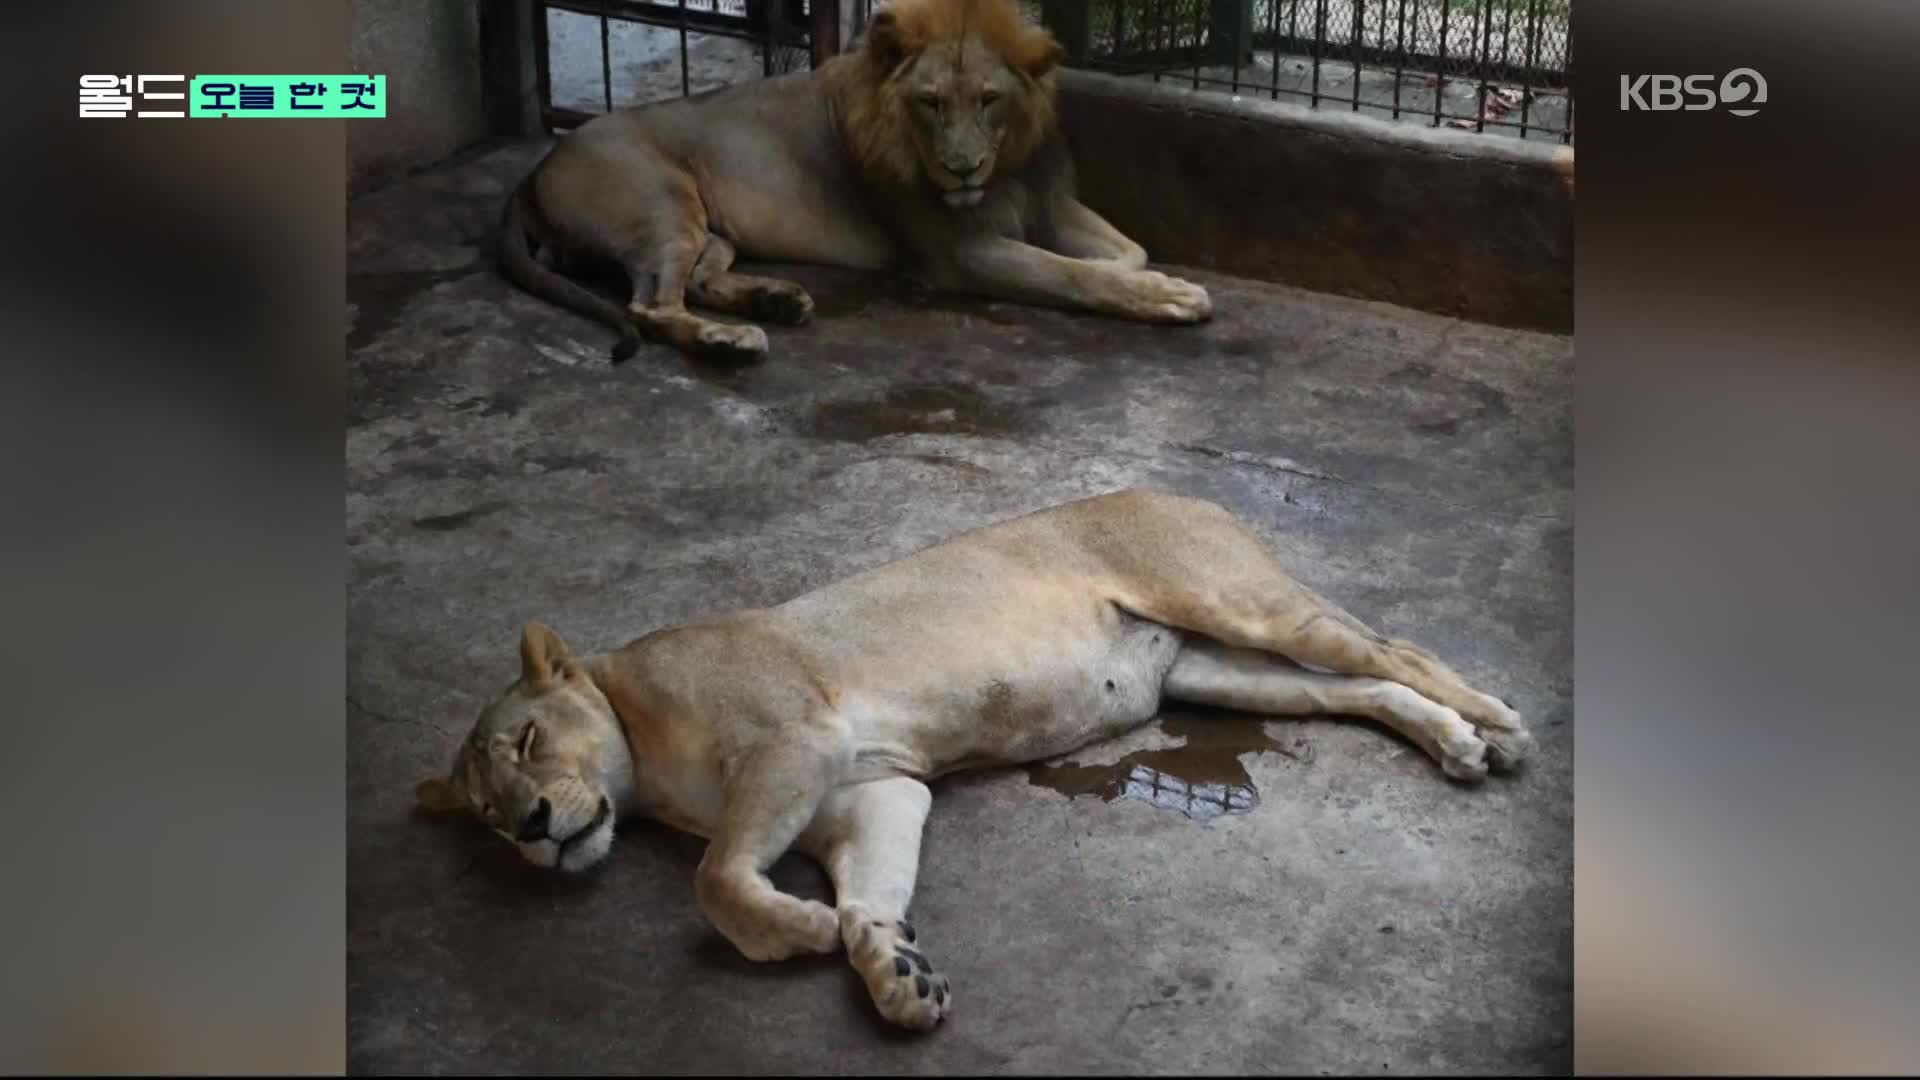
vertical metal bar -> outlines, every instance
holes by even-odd
[[[1240,87],[1239,80],[1240,58],[1243,45],[1238,28],[1245,26],[1251,19],[1242,19],[1240,15],[1236,14],[1236,30],[1233,38],[1232,93],[1238,95]],[[1253,0],[1237,0],[1241,3],[1251,4]]]
[[[1502,53],[1499,69],[1504,80],[1510,75],[1511,60],[1510,56],[1514,6],[1517,0],[1502,0],[1505,16],[1502,27]]]
[[[690,95],[690,75],[687,38],[686,7],[686,0],[679,0],[679,37],[683,90],[683,97]]]
[[[841,50],[840,33],[841,0],[808,0],[810,51],[810,63],[813,68],[819,68]]]
[[[1517,0],[1502,0],[1505,16],[1502,27],[1502,54],[1500,66],[1504,73],[1511,65],[1511,40],[1514,5]]]
[[[1572,45],[1573,27],[1569,17],[1567,32],[1567,41],[1566,62],[1564,70],[1565,95],[1567,104],[1565,128],[1562,133],[1562,143],[1571,144],[1573,137],[1574,106],[1575,102]]]
[[[1209,8],[1207,0],[1196,0],[1193,7],[1195,18],[1194,33],[1190,47],[1193,63],[1192,80],[1192,89],[1196,90],[1200,89],[1200,73],[1206,50],[1202,44],[1207,35]]]
[[[1489,90],[1488,77],[1491,60],[1492,0],[1485,0],[1482,18],[1482,44],[1479,54],[1480,79],[1478,93],[1478,104],[1476,119],[1476,132],[1484,132]]]
[[[1540,31],[1539,21],[1541,0],[1528,0],[1528,23],[1525,67],[1529,73],[1534,71]],[[1523,87],[1522,100],[1522,117],[1520,131],[1520,138],[1525,139],[1530,119],[1530,110],[1533,98],[1533,89],[1530,75],[1528,84]]]
[[[1154,51],[1159,54],[1164,54],[1168,47],[1166,30],[1167,18],[1166,4],[1163,2],[1155,7],[1155,23],[1154,40],[1156,48]],[[1165,64],[1164,55],[1157,55],[1152,58],[1151,63],[1155,84],[1160,83],[1161,71]]]
[[[1364,0],[1352,0],[1354,12],[1351,47],[1353,59],[1352,111],[1357,112],[1359,104],[1361,79],[1361,54],[1364,43]]]
[[[1396,39],[1397,43],[1397,52],[1394,73],[1393,98],[1393,117],[1397,120],[1400,115],[1400,97],[1407,53],[1405,38],[1408,0],[1399,0],[1398,22]]]
[[[544,3],[536,2],[532,5],[533,26],[532,34],[535,57],[537,90],[542,127],[551,130],[546,121],[547,111],[552,108],[549,29],[549,11]]]
[[[1126,5],[1125,0],[1115,0],[1113,38],[1110,49],[1110,54],[1113,58],[1118,59],[1125,56],[1127,46],[1125,29],[1125,19]]]
[[[1438,126],[1441,122],[1446,76],[1447,48],[1450,25],[1451,4],[1453,0],[1440,0],[1441,19],[1438,63],[1436,67],[1436,79],[1433,114],[1434,125]]]
[[[1316,17],[1312,51],[1313,70],[1310,103],[1311,107],[1317,108],[1320,98],[1319,90],[1321,62],[1326,42],[1326,8],[1327,0],[1316,0]]]
[[[1280,45],[1281,41],[1278,31],[1278,11],[1281,0],[1270,0],[1270,41],[1273,53],[1271,68],[1271,99],[1278,101],[1278,88],[1281,60]]]
[[[613,103],[611,86],[610,63],[609,23],[606,4],[603,0],[599,17],[603,76],[603,91],[606,109],[609,113],[613,111]]]

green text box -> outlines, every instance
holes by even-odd
[[[189,116],[193,118],[323,118],[334,119],[385,118],[387,79],[382,75],[199,75],[192,78],[189,94]]]

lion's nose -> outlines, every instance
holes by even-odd
[[[547,839],[551,813],[551,803],[544,797],[539,797],[532,811],[523,822],[518,832],[518,839],[523,842],[532,842]]]
[[[948,162],[948,169],[957,176],[963,179],[971,178],[983,168],[986,159],[984,155],[971,158],[961,158],[953,159]]]

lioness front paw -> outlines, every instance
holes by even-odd
[[[842,936],[855,969],[860,973],[880,1014],[891,1023],[914,1030],[927,1031],[941,1023],[951,1008],[952,998],[948,977],[935,971],[923,953],[914,945],[918,936],[908,921],[870,918],[863,909],[850,918],[847,912],[842,912]]]
[[[748,363],[763,359],[768,352],[769,342],[765,331],[758,326],[712,323],[701,328],[698,337],[700,353],[706,358],[732,363]]]
[[[1201,286],[1154,271],[1142,270],[1132,275],[1136,300],[1140,306],[1138,313],[1149,321],[1188,324],[1207,320],[1211,315],[1210,295]]]
[[[824,954],[835,951],[839,943],[839,926],[833,909],[816,901],[779,896],[773,909],[765,914],[777,916],[757,926],[741,927],[723,927],[723,931],[747,960],[759,963],[781,962],[797,956]]]
[[[811,320],[815,305],[809,294],[799,286],[789,283],[757,287],[750,296],[749,307],[753,318],[780,324],[802,325]]]

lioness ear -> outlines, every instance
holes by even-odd
[[[523,631],[521,650],[524,680],[536,686],[544,686],[562,678],[571,655],[565,643],[554,630],[536,621],[527,623]]]
[[[905,45],[901,37],[899,24],[896,14],[891,10],[881,10],[871,16],[866,33],[866,48],[882,70],[889,71],[905,59]]]
[[[416,796],[418,804],[422,809],[435,813],[448,813],[464,809],[466,805],[465,800],[452,781],[445,777],[435,776],[422,781],[416,785]]]

